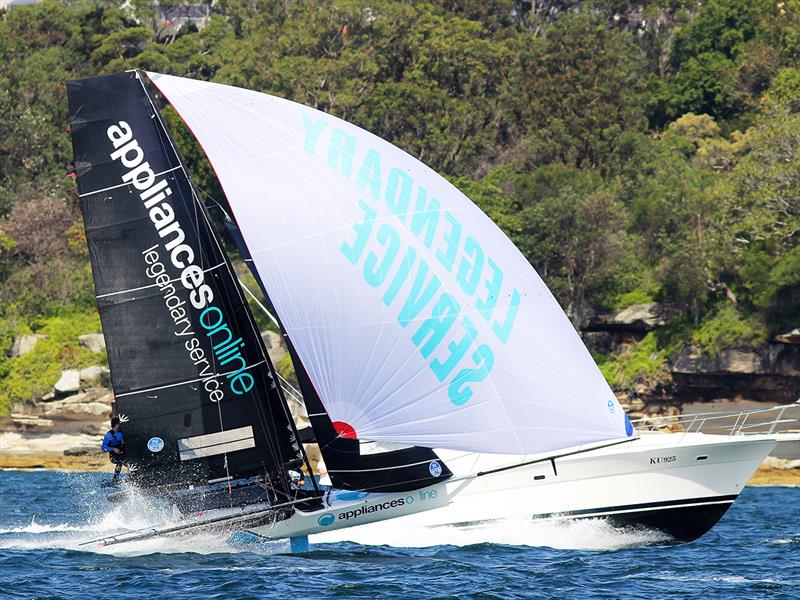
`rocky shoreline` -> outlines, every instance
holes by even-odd
[[[713,357],[706,356],[690,345],[684,348],[670,367],[670,381],[654,388],[643,385],[637,391],[620,394],[620,400],[631,417],[676,416],[684,412],[700,412],[708,410],[737,410],[791,402],[800,396],[800,331],[796,330],[765,346],[754,348],[739,347],[726,350]],[[64,370],[49,392],[36,402],[15,404],[9,416],[0,418],[0,469],[84,471],[112,471],[111,463],[99,449],[102,437],[115,410],[113,393],[109,388],[109,370],[104,366],[97,365],[79,370]],[[631,306],[618,314],[594,316],[584,331],[584,339],[591,350],[599,352],[614,352],[641,339],[647,332],[666,324],[672,314],[667,307],[653,304]],[[751,480],[750,485],[800,485],[800,455],[780,458],[769,457]],[[273,363],[278,364],[285,353],[281,337],[266,331],[263,336]],[[16,356],[32,351],[42,336],[26,335],[16,339],[10,353]],[[105,343],[102,334],[87,334],[75,341],[93,352],[105,351]],[[744,396],[752,400],[719,400]],[[292,404],[293,413],[303,410]],[[296,414],[300,420],[307,419],[304,414]]]

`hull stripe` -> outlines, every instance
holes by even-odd
[[[537,520],[558,519],[602,517],[635,513],[643,513],[697,507],[721,505],[731,505],[739,495],[729,495],[653,502],[605,507],[546,513],[539,513],[531,515],[532,519]],[[432,527],[465,527],[474,526],[495,519],[488,519],[484,521],[480,520],[440,524]]]
[[[713,504],[733,503],[739,495],[735,495],[716,496],[678,500],[662,501],[606,507],[602,507],[569,511],[536,514],[532,517],[540,519],[564,517],[582,516],[607,514],[680,507],[685,506],[693,506]]]

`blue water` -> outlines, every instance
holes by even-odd
[[[655,534],[644,532],[617,532],[599,520],[562,524],[501,523],[480,529],[435,531],[398,528],[382,539],[370,539],[354,529],[347,534],[360,542],[313,543],[308,555],[290,555],[282,542],[235,547],[213,536],[197,536],[177,542],[157,540],[139,543],[130,548],[84,549],[78,543],[125,528],[136,528],[170,517],[161,508],[145,506],[109,507],[97,485],[105,476],[90,474],[0,472],[0,598],[263,598],[268,597],[427,598],[660,598],[667,597],[726,598],[800,598],[800,488],[748,488],[715,529],[696,542],[682,545],[667,545]]]

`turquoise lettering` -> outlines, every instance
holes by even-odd
[[[520,295],[517,289],[515,287],[512,292],[511,303],[508,308],[505,320],[502,325],[497,320],[493,325],[493,330],[496,335],[502,344],[506,343],[513,327],[518,310],[520,299]]]
[[[310,114],[305,111],[301,111],[301,115],[305,126],[305,139],[304,148],[307,153],[312,154],[315,152],[316,145],[320,135],[327,125],[323,120],[314,122]]]
[[[450,231],[443,234],[443,238],[445,242],[445,253],[437,249],[436,256],[442,265],[446,268],[448,272],[452,270],[457,250],[460,242],[462,229],[461,225],[449,212],[445,212],[444,217],[451,223]]]
[[[254,378],[248,373],[239,373],[231,380],[230,385],[231,389],[238,395],[243,395],[251,390],[254,384]]]
[[[402,261],[383,297],[384,306],[389,306],[395,299],[402,286],[405,282],[416,259],[416,252],[414,248],[408,248]]]
[[[491,280],[487,279],[483,281],[487,291],[487,295],[485,299],[477,299],[476,306],[486,320],[489,321],[497,302],[503,278],[503,273],[490,257],[486,260],[488,265],[493,271],[493,276]]]
[[[461,321],[465,331],[464,335],[458,342],[452,341],[448,344],[449,355],[445,361],[441,362],[437,359],[433,360],[430,366],[431,369],[440,381],[444,381],[466,354],[468,350],[477,337],[477,329],[468,316],[463,316]]]
[[[355,153],[356,141],[354,137],[339,129],[333,129],[331,135],[331,141],[328,152],[327,161],[330,166],[340,171],[345,177],[351,177]]]
[[[467,236],[464,247],[464,254],[473,257],[474,261],[471,263],[463,256],[459,267],[456,279],[463,291],[468,295],[472,295],[476,292],[481,273],[483,268],[484,258],[484,253],[481,247],[475,239],[471,236]]]
[[[386,222],[380,226],[376,236],[377,240],[382,246],[386,247],[386,253],[378,266],[378,258],[372,251],[368,254],[365,260],[363,270],[364,277],[368,284],[373,287],[377,287],[383,284],[387,277],[400,248],[400,236],[396,229]]]
[[[419,236],[420,232],[425,228],[424,242],[427,248],[431,248],[438,224],[440,209],[439,201],[432,197],[426,205],[427,191],[423,188],[419,186],[416,204],[416,209],[412,218],[410,228],[413,234]]]
[[[412,340],[416,346],[420,346],[426,337],[430,336],[420,350],[423,357],[428,358],[449,331],[457,318],[460,306],[453,296],[447,293],[443,293],[433,308],[431,317],[425,320],[412,337]]]
[[[353,225],[353,229],[356,233],[356,237],[351,246],[344,242],[340,245],[340,251],[351,264],[356,265],[360,259],[374,226],[376,214],[375,210],[360,199],[359,204],[365,215],[364,221]]]
[[[448,394],[452,403],[458,406],[462,405],[469,401],[473,394],[472,388],[463,384],[471,382],[479,382],[485,380],[493,368],[494,362],[494,356],[490,347],[482,343],[475,351],[472,355],[472,359],[478,366],[476,368],[462,369],[448,386]]]
[[[429,268],[427,263],[421,260],[419,264],[416,276],[412,284],[411,289],[398,317],[398,321],[404,328],[414,319],[431,300],[442,284],[439,279],[434,274],[423,291]]]
[[[376,201],[380,201],[381,181],[381,162],[380,155],[372,149],[369,149],[366,154],[359,170],[356,180],[357,185],[369,190]]]
[[[389,172],[387,180],[387,186],[385,194],[386,205],[393,214],[398,217],[401,222],[404,222],[409,207],[412,189],[412,181],[410,176],[406,173],[396,168],[392,168]]]
[[[200,314],[199,319],[200,322],[203,327],[208,330],[213,330],[220,326],[223,322],[224,318],[221,310],[217,307],[212,305],[208,307]],[[206,324],[207,315],[212,312],[216,312],[216,321],[212,324]]]

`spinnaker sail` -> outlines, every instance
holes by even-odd
[[[387,492],[412,490],[436,483],[452,476],[450,469],[432,449],[420,446],[414,446],[363,453],[361,441],[341,429],[341,424],[332,421],[320,399],[296,350],[290,336],[286,334],[258,272],[254,267],[252,257],[238,227],[226,212],[225,219],[228,230],[262,291],[270,315],[284,332],[284,339],[297,376],[305,407],[313,430],[314,438],[325,461],[326,469],[334,488],[349,490]]]
[[[573,327],[540,277],[513,244],[475,204],[433,170],[383,139],[338,118],[284,99],[230,86],[150,73],[151,79],[189,127],[212,163],[253,258],[253,263],[329,417],[351,436],[390,443],[485,452],[525,454],[622,438],[632,433],[626,416]]]
[[[274,373],[230,265],[185,172],[178,155],[137,73],[129,72],[68,82],[70,118],[79,195],[118,411],[129,419],[124,426],[126,457],[135,479],[143,486],[158,486],[167,483],[206,483],[274,473],[272,485],[279,485],[286,470],[302,463],[302,452],[287,408],[274,379]]]

